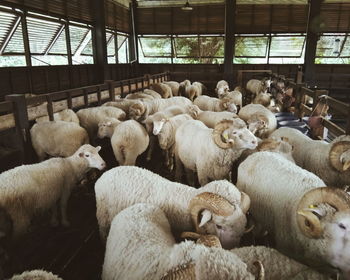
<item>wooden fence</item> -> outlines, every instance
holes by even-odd
[[[127,94],[143,90],[152,84],[168,80],[170,76],[170,72],[159,73],[161,74],[147,75],[140,77],[118,81],[107,81],[103,84],[94,85],[90,86],[43,94],[26,98],[25,95],[16,94],[12,95],[7,95],[4,102],[0,102],[0,135],[5,135],[9,130],[13,131],[20,140],[21,145],[17,148],[22,152],[23,163],[31,162],[29,150],[31,150],[30,132],[30,122],[39,117],[48,115],[50,120],[54,120],[54,113],[66,109],[77,109],[100,105],[106,102],[115,100],[116,96],[125,97]]]

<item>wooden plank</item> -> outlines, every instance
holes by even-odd
[[[346,116],[348,115],[349,110],[350,106],[349,105],[345,103],[335,99],[331,97],[327,97],[327,102],[330,107],[331,108],[335,110],[335,111],[340,113]]]
[[[329,120],[322,118],[322,125],[328,129],[329,131],[333,133],[337,136],[345,134],[345,130],[340,127]]]

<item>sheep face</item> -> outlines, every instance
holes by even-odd
[[[202,230],[208,234],[215,235],[219,238],[223,248],[227,249],[231,249],[238,246],[242,235],[244,232],[247,221],[245,215],[240,208],[237,208],[232,215],[226,217],[222,216],[216,215],[208,210],[204,210],[201,217],[199,226]]]
[[[233,127],[223,130],[222,137],[228,141],[226,142],[233,142],[234,144],[233,148],[238,149],[255,149],[257,146],[258,142],[254,134],[245,127],[241,128]]]
[[[161,131],[157,136],[158,136],[159,145],[161,149],[165,150],[170,148],[170,147],[175,141],[174,137],[170,130],[171,130],[168,125],[164,125],[162,130]]]
[[[327,223],[325,227],[325,238],[329,237],[330,244],[329,249],[327,253],[331,264],[341,270],[345,279],[350,279],[350,211],[345,212],[336,212],[332,220]]]
[[[224,100],[223,98],[223,101],[222,105],[225,110],[236,114],[237,112],[237,107],[234,102],[235,101],[229,100]]]
[[[220,99],[224,97],[229,91],[229,89],[228,85],[226,85],[217,89],[217,94]]]
[[[159,121],[154,121],[153,124],[153,133],[154,135],[158,135],[161,131],[165,122],[166,122],[166,119],[163,119]]]
[[[109,138],[113,135],[114,129],[114,125],[113,127],[112,122],[108,121],[106,122],[102,122],[98,124],[98,132],[97,137],[101,139],[105,137],[109,137]]]
[[[88,166],[91,168],[96,168],[100,170],[102,170],[106,167],[106,163],[105,162],[100,156],[98,153],[101,149],[101,147],[100,146],[94,147],[88,144],[82,146],[78,149],[74,155],[84,159],[88,162]]]
[[[139,120],[144,115],[145,111],[144,105],[140,103],[136,103],[136,104],[131,105],[129,109],[129,117],[130,119]]]

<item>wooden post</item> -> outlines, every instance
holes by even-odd
[[[109,92],[110,100],[111,101],[115,101],[115,96],[113,82],[112,80],[108,80],[104,82],[108,83]]]
[[[139,59],[138,56],[137,31],[136,27],[137,21],[137,4],[136,0],[132,0],[130,4],[129,3],[130,11],[130,23],[131,29],[129,43],[129,55],[130,63],[135,63],[137,64]]]
[[[31,145],[29,127],[29,123],[27,109],[26,100],[24,95],[18,94],[14,94],[5,96],[5,100],[13,102],[15,111],[14,112],[15,119],[16,125],[16,131],[19,138],[21,147],[20,146],[22,156],[21,161],[24,163],[32,163],[30,149],[31,151]]]
[[[49,118],[50,121],[54,121],[54,114],[53,107],[52,96],[49,94],[46,95],[47,105],[47,110]]]
[[[235,23],[236,0],[226,0],[225,3],[225,37],[224,60],[224,79],[228,82],[230,87],[233,87],[233,62],[234,52],[235,36],[234,38],[235,30],[235,26],[234,21]]]
[[[318,37],[317,33],[321,31],[320,26],[315,26],[314,22],[315,23],[320,15],[320,11],[322,0],[309,0],[309,11],[307,28],[307,32],[305,50],[305,54],[304,73],[305,81],[308,86],[314,86],[315,84],[314,80],[315,64],[314,65],[315,60],[317,44]]]
[[[347,136],[348,135],[350,134],[350,106],[348,107],[347,120],[345,132]]]

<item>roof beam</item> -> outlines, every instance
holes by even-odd
[[[19,15],[14,22],[7,35],[6,36],[5,40],[1,48],[0,49],[0,55],[2,55],[4,51],[11,39],[15,32],[21,21],[21,17]]]

